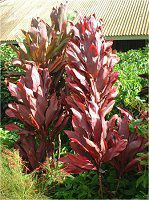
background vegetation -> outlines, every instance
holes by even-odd
[[[141,110],[144,106],[143,102],[144,102],[142,98],[140,98],[138,94],[144,86],[148,84],[148,80],[146,79],[141,78],[137,75],[141,74],[148,73],[148,64],[149,66],[148,59],[148,47],[145,47],[145,48],[137,50],[130,50],[127,52],[121,53],[123,52],[119,52],[116,54],[120,57],[120,61],[115,67],[115,71],[117,71],[120,73],[119,76],[119,80],[117,83],[119,87],[119,93],[117,98],[116,99],[116,105],[114,106],[121,106],[126,108],[130,108],[128,110],[132,113],[136,114],[136,110]]]

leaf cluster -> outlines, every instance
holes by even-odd
[[[149,67],[148,58],[148,47],[143,48],[145,49],[134,50],[130,50],[124,53],[123,52],[119,52],[116,54],[120,57],[120,61],[119,63],[115,65],[115,71],[119,71],[119,78],[117,83],[119,92],[119,94],[116,99],[116,105],[114,106],[122,106],[126,108],[128,108],[131,113],[137,114],[136,110],[141,111],[139,110],[144,109],[144,107],[143,100],[141,100],[138,94],[144,86],[148,85],[148,81],[147,79],[143,79],[138,75],[143,74],[147,74],[148,72],[148,65]]]

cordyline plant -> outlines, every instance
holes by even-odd
[[[117,128],[118,133],[120,136],[128,141],[126,148],[116,157],[111,160],[111,164],[115,167],[118,172],[120,178],[126,173],[131,170],[135,167],[139,166],[139,160],[137,156],[138,153],[146,151],[146,147],[145,144],[147,143],[147,139],[140,135],[137,127],[138,126],[134,127],[134,132],[131,132],[129,126],[133,118],[131,114],[126,110],[119,108],[121,115],[121,116],[114,119],[117,120]],[[111,131],[115,131],[115,128],[113,123],[111,127],[110,126]]]
[[[70,94],[66,100],[72,112],[72,119],[73,131],[65,131],[71,141],[70,144],[75,153],[76,154],[69,154],[59,160],[64,163],[64,170],[69,173],[79,173],[90,170],[96,170],[99,176],[102,171],[101,166],[102,164],[110,161],[126,148],[127,141],[120,136],[117,131],[110,131],[110,128],[115,121],[116,116],[113,116],[110,121],[106,121],[105,117],[111,110],[115,102],[114,99],[117,94],[117,90],[114,84],[118,77],[118,73],[113,71],[114,66],[119,60],[115,54],[114,55],[111,48],[112,42],[110,41],[105,41],[102,34],[102,20],[98,22],[94,16],[90,16],[80,20],[81,21],[74,26],[72,24],[72,29],[74,33],[74,38],[69,42],[67,50],[68,61],[68,65],[66,68],[67,77],[66,81]],[[102,190],[100,186],[101,195],[102,197]],[[100,185],[101,187],[101,180],[99,177]]]
[[[23,70],[21,73],[17,73],[7,74],[10,80],[17,83],[8,83],[8,88],[12,96],[13,96],[18,100],[14,103],[8,105],[9,109],[5,111],[9,117],[16,118],[20,120],[24,125],[24,129],[13,124],[10,124],[5,127],[9,130],[17,130],[20,137],[14,146],[19,150],[22,157],[29,162],[29,168],[32,170],[39,166],[45,159],[47,155],[52,155],[54,152],[54,140],[59,135],[60,131],[64,126],[68,118],[63,105],[62,89],[63,91],[64,86],[61,81],[63,78],[63,73],[65,68],[66,62],[64,58],[66,46],[71,36],[71,33],[67,33],[66,24],[66,5],[61,4],[59,8],[53,8],[51,15],[51,26],[50,26],[40,19],[32,19],[30,31],[23,31],[25,38],[18,48],[13,47],[19,57],[12,62],[12,63]],[[59,137],[59,156],[60,154],[60,135]],[[23,74],[20,78],[18,77]]]
[[[43,162],[44,162],[47,156],[53,156],[54,150],[54,143],[55,139],[58,135],[66,123],[68,118],[63,108],[62,109],[61,99],[57,97],[55,90],[51,95],[50,91],[52,86],[52,81],[48,68],[39,68],[34,64],[26,64],[26,76],[21,76],[17,84],[9,83],[8,88],[12,96],[16,98],[17,102],[9,104],[6,113],[10,117],[19,119],[23,123],[24,127],[20,127],[14,124],[10,124],[6,125],[6,129],[13,131],[18,131],[20,138],[15,144],[15,148],[19,150],[21,157],[25,160],[29,162],[29,169],[32,170],[39,166]]]

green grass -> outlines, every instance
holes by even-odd
[[[5,148],[2,148],[1,150],[0,169],[0,178],[1,182],[0,187],[1,199],[6,200],[6,199],[29,200],[33,199],[34,200],[41,199],[45,199],[45,195],[44,197],[41,193],[37,192],[35,185],[35,181],[33,178],[32,174],[27,174],[23,173],[23,165],[17,151],[11,151]]]

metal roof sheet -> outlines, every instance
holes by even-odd
[[[97,18],[102,18],[105,24],[104,29],[104,34],[109,37],[114,37],[131,36],[129,37],[136,36],[148,36],[149,32],[148,23],[149,25],[149,11],[148,7],[149,3],[149,0],[68,0],[68,10],[75,10],[84,16],[85,15],[87,16],[91,14],[95,13]],[[19,33],[21,28],[26,30],[29,28],[32,17],[39,17],[43,19],[50,24],[50,13],[53,7],[60,4],[62,2],[66,2],[63,0],[27,0],[29,1],[23,0],[4,0],[0,2],[0,11],[1,31],[1,35],[0,40],[2,41],[15,40]]]

